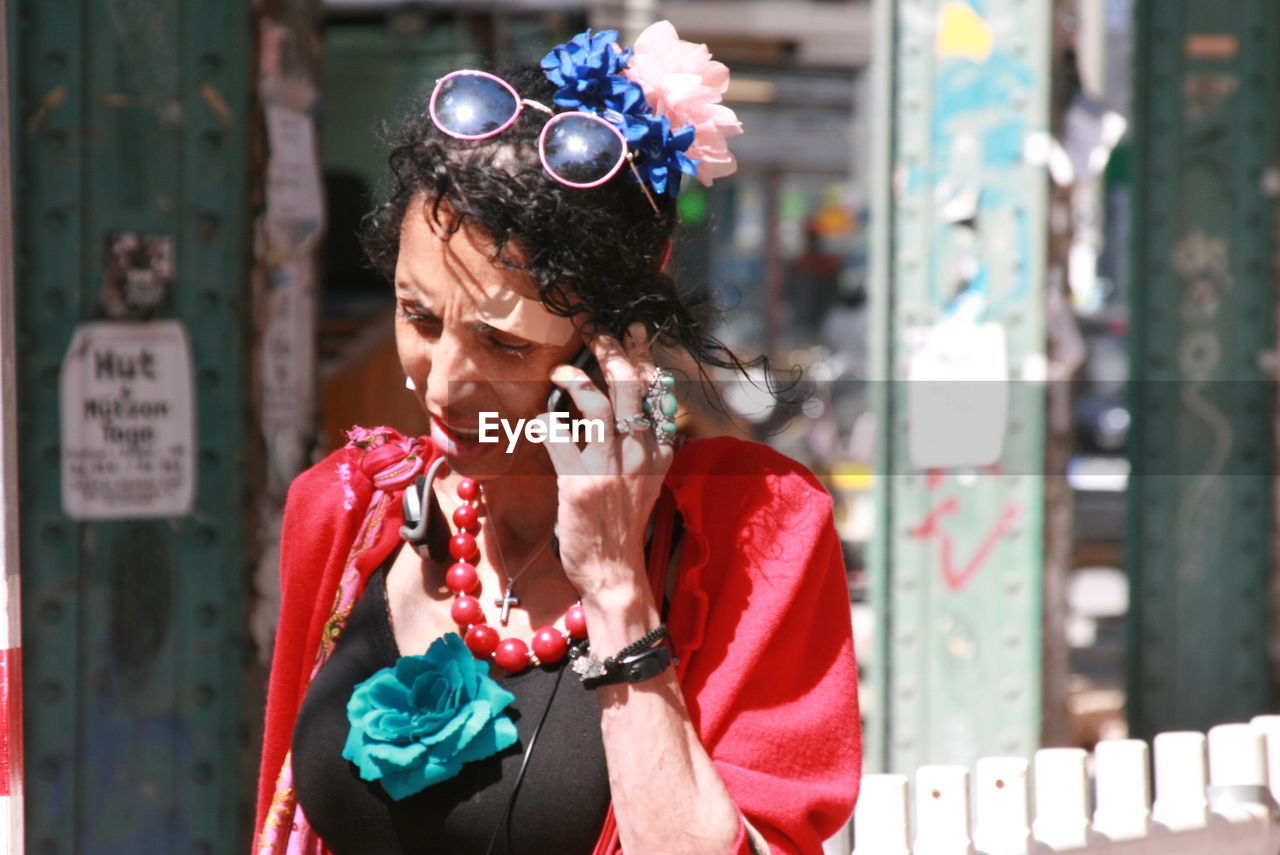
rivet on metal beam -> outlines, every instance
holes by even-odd
[[[201,134],[199,138],[200,144],[203,150],[209,154],[217,154],[222,150],[224,137],[221,131],[211,130]]]
[[[61,619],[63,614],[62,605],[55,600],[51,600],[42,604],[38,612],[41,622],[48,624],[57,624]]]
[[[196,704],[203,707],[209,706],[213,704],[217,695],[216,689],[212,686],[206,683],[202,683],[195,686],[194,695]]]
[[[196,228],[199,239],[203,242],[212,242],[218,235],[221,227],[220,218],[217,213],[209,211],[201,211],[196,218]]]
[[[69,135],[64,129],[58,128],[52,128],[45,132],[41,138],[46,148],[56,153],[60,153],[66,150],[69,140]]]
[[[57,545],[61,543],[64,536],[62,527],[59,523],[51,522],[41,527],[41,538],[44,543],[50,545]]]
[[[196,612],[197,622],[204,627],[209,627],[215,624],[217,620],[218,610],[213,604],[206,603],[199,606]]]
[[[200,56],[200,61],[201,70],[207,74],[215,74],[221,70],[223,65],[222,57],[219,54],[211,52],[206,52]]]

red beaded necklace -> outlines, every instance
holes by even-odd
[[[445,583],[455,596],[451,609],[451,617],[463,631],[466,645],[477,659],[490,659],[510,674],[534,665],[557,662],[566,655],[570,641],[587,637],[585,615],[580,603],[569,608],[563,616],[564,631],[554,624],[541,627],[534,632],[530,645],[515,637],[503,639],[495,628],[488,624],[480,601],[475,595],[480,591],[480,581],[475,565],[478,549],[480,486],[474,479],[464,478],[459,482],[456,493],[462,503],[454,510],[452,518],[459,531],[450,538],[449,551],[455,561],[446,572]],[[513,600],[509,588],[502,599],[505,614]]]

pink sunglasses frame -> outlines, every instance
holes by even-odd
[[[511,126],[519,117],[526,103],[549,113],[553,112],[543,105],[522,99],[510,84],[493,74],[478,70],[460,69],[447,74],[436,81],[429,103],[429,115],[436,127],[444,133],[457,139],[468,140],[478,140],[497,135]],[[497,129],[482,134],[472,135],[460,134],[446,128],[439,120],[436,108],[442,86],[450,79],[463,75],[483,77],[496,82],[510,93],[516,104],[516,109],[510,118]]]
[[[508,82],[489,72],[471,69],[460,69],[449,73],[437,80],[428,105],[429,115],[434,125],[443,133],[454,138],[464,140],[475,140],[486,139],[500,134],[516,122],[526,105],[551,116],[541,131],[538,141],[538,151],[541,164],[548,175],[561,184],[574,188],[587,189],[602,185],[616,175],[624,163],[631,163],[631,153],[625,138],[616,126],[595,114],[582,111],[567,111],[559,114],[545,105],[529,99],[522,98]],[[545,144],[549,130],[557,123],[572,116],[581,116],[605,126],[621,143],[622,154],[612,168],[600,179],[587,183],[567,181],[553,171],[547,161]],[[462,75],[483,77],[496,82],[511,94],[516,106],[510,118],[494,130],[474,135],[459,134],[447,128],[438,118],[436,106],[443,84],[450,79]],[[639,184],[656,213],[658,208],[642,179]]]
[[[561,113],[555,113],[545,124],[539,136],[538,145],[539,156],[544,169],[558,181],[567,186],[586,189],[599,186],[611,179],[628,159],[628,147],[625,138],[615,126],[596,115],[581,111],[569,111]],[[609,129],[621,144],[621,154],[609,171],[600,179],[587,183],[581,183],[568,181],[553,172],[546,159],[546,139],[553,126],[565,119],[578,116],[590,119]]]

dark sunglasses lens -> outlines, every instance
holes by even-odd
[[[511,119],[518,109],[518,102],[508,90],[497,81],[480,75],[456,75],[439,84],[435,101],[435,119],[442,129],[457,135],[470,137],[481,136],[496,131]]]
[[[619,165],[624,155],[624,148],[621,139],[604,122],[584,116],[569,116],[556,121],[548,128],[544,140],[544,155],[548,169],[558,178],[571,184],[592,184],[601,180]]]

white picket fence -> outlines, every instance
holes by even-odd
[[[1280,830],[1276,809],[1280,787],[1280,716],[1261,716],[1246,724],[1221,725],[1204,734],[1193,732],[1162,733],[1154,739],[1155,798],[1152,802],[1150,751],[1146,742],[1135,740],[1100,741],[1091,759],[1082,748],[1040,749],[1031,764],[1024,758],[985,758],[977,762],[972,781],[968,767],[929,765],[916,771],[914,826],[909,812],[910,788],[906,775],[865,775],[854,819],[853,855],[1025,855],[1069,851],[1086,855],[1275,855],[1280,849]],[[1090,771],[1095,784],[1095,799],[1090,803]]]

